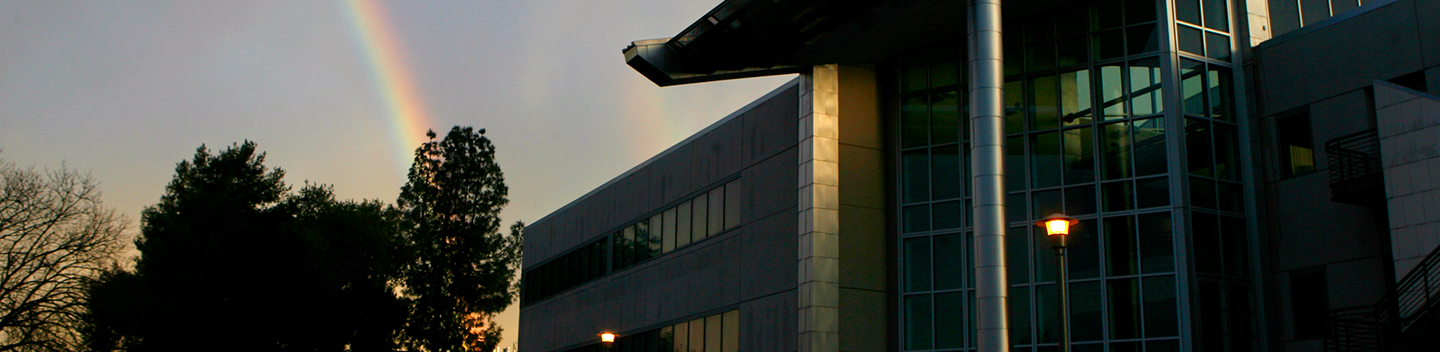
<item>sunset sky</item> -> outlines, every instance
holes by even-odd
[[[535,221],[791,79],[787,76],[659,88],[625,65],[620,50],[633,40],[672,37],[719,1],[378,1],[117,1],[0,1],[0,158],[25,166],[54,169],[63,165],[90,173],[100,181],[106,203],[129,216],[134,234],[142,207],[157,203],[178,162],[190,158],[201,144],[217,149],[248,139],[268,153],[266,165],[286,169],[288,183],[314,182],[333,184],[339,198],[395,200],[414,150],[428,128],[442,132],[455,124],[483,128],[496,145],[511,194],[502,222]],[[511,309],[500,318],[506,329],[502,347],[514,344],[517,315]]]

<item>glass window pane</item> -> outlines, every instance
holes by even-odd
[[[1169,205],[1170,192],[1169,182],[1168,178],[1164,177],[1156,178],[1144,179],[1136,181],[1137,188],[1136,191],[1137,201],[1136,205],[1138,209],[1166,206]]]
[[[901,86],[902,92],[908,92],[923,89],[928,87],[928,66],[922,65],[917,66],[902,68]]]
[[[1095,34],[1092,42],[1094,55],[1096,60],[1104,60],[1121,57],[1125,56],[1126,52],[1124,46],[1125,41],[1124,32],[1120,30],[1113,30]]]
[[[662,247],[662,234],[661,230],[663,213],[659,214],[655,214],[648,222],[646,232],[648,235],[648,252],[647,257],[652,257],[657,256],[661,253]]]
[[[1188,22],[1192,24],[1201,24],[1200,7],[1200,0],[1176,0],[1175,3],[1176,19],[1182,21]]]
[[[1065,213],[1072,216],[1086,215],[1095,213],[1096,209],[1096,205],[1095,190],[1094,186],[1087,185],[1078,187],[1069,187],[1065,189]]]
[[[1127,52],[1130,55],[1135,55],[1159,51],[1159,42],[1158,38],[1159,34],[1154,24],[1146,25],[1132,27],[1125,29]]]
[[[1163,113],[1163,92],[1161,88],[1161,82],[1162,72],[1157,58],[1132,61],[1130,65],[1130,102],[1131,100],[1134,115],[1146,115]]]
[[[1034,78],[1030,82],[1030,95],[1032,103],[1030,107],[1031,112],[1034,118],[1034,129],[1040,130],[1057,128],[1059,126],[1058,103],[1057,93],[1058,91],[1058,84],[1057,77],[1048,75]]]
[[[1176,304],[1175,281],[1173,276],[1148,277],[1143,279],[1144,297],[1144,328],[1146,337],[1166,337],[1178,335],[1178,317]]]
[[[920,232],[930,230],[929,205],[923,205],[910,206],[904,207],[904,232]]]
[[[905,263],[904,286],[906,292],[931,291],[931,264],[930,237],[904,239],[904,253]]]
[[[903,148],[908,148],[929,145],[928,137],[929,117],[927,110],[926,97],[922,96],[907,98],[901,100],[901,140]]]
[[[1179,341],[1174,339],[1168,340],[1153,340],[1145,341],[1146,352],[1176,352],[1180,351],[1179,346]]]
[[[1027,72],[1033,72],[1055,69],[1055,48],[1053,42],[1040,43],[1042,44],[1028,46],[1026,49],[1026,56],[1029,69]]]
[[[1024,193],[1012,193],[1007,195],[1005,211],[1008,221],[1018,221],[1024,219],[1028,219],[1027,211],[1029,210],[1026,194]]]
[[[968,272],[964,263],[968,254],[965,250],[965,238],[960,234],[950,234],[952,235],[935,236],[933,240],[934,250],[934,286],[936,290],[958,289],[963,287],[963,280]]]
[[[741,224],[740,208],[741,202],[741,186],[739,180],[734,180],[725,185],[724,216],[725,220],[724,223],[726,229],[734,228]]]
[[[1233,212],[1239,212],[1243,210],[1243,198],[1241,184],[1226,182],[1217,182],[1217,193],[1219,200],[1217,207],[1218,210]]]
[[[1093,144],[1093,138],[1090,127],[1071,129],[1062,131],[1062,137],[1064,160],[1064,179],[1066,184],[1088,183],[1095,181],[1095,162]]]
[[[1126,217],[1105,218],[1105,228],[1107,247],[1106,255],[1108,259],[1107,269],[1109,276],[1135,275],[1139,273],[1139,269],[1136,232],[1134,228],[1133,217]]]
[[[1089,61],[1090,55],[1088,49],[1089,47],[1086,36],[1082,36],[1065,40],[1061,40],[1056,43],[1057,53],[1057,67],[1066,67],[1085,64]],[[1084,33],[1082,32],[1073,32],[1076,33]]]
[[[1058,325],[1059,317],[1058,307],[1059,305],[1058,299],[1054,284],[1047,284],[1045,285],[1037,285],[1034,287],[1036,314],[1036,339],[1038,344],[1055,343],[1058,341],[1059,329]]]
[[[963,212],[960,201],[952,201],[950,202],[933,203],[933,209],[932,224],[934,229],[938,230],[949,229],[954,229],[962,227]]]
[[[1037,15],[1030,19],[1030,21],[1024,22],[1024,36],[1027,43],[1034,43],[1055,39],[1054,20],[1047,12],[1046,14]]]
[[[1229,37],[1225,35],[1209,32],[1205,32],[1206,48],[1206,55],[1210,58],[1227,61],[1230,59],[1231,53]]]
[[[1071,280],[1093,278],[1100,276],[1100,246],[1097,221],[1093,219],[1086,219],[1081,221],[1072,228],[1070,238],[1068,238],[1067,263]]]
[[[1004,131],[1006,135],[1011,134],[1021,133],[1025,131],[1024,121],[1023,98],[1025,91],[1022,86],[1022,81],[1011,81],[1005,83],[1004,89],[1004,98],[1006,106],[1006,115]]]
[[[1220,234],[1224,252],[1223,257],[1226,276],[1249,277],[1248,257],[1249,253],[1244,218],[1222,217],[1221,230]]]
[[[704,352],[706,331],[705,326],[705,319],[701,318],[689,322],[689,345],[690,351],[699,352]]]
[[[1152,0],[1125,0],[1125,15],[1127,24],[1136,24],[1145,22],[1154,21],[1156,17],[1156,2]]]
[[[1134,209],[1133,196],[1133,191],[1130,181],[1122,181],[1107,183],[1102,185],[1102,192],[1104,207],[1104,211],[1110,212]]]
[[[1253,335],[1251,331],[1252,319],[1248,285],[1232,282],[1228,286],[1226,291],[1227,310],[1225,314],[1230,332],[1230,351],[1246,352],[1253,350]]]
[[[659,342],[659,346],[658,351],[667,352],[677,351],[675,348],[675,343],[674,326],[667,326],[660,329],[658,338]]]
[[[1160,117],[1151,119],[1137,120],[1131,122],[1133,126],[1132,130],[1134,143],[1135,176],[1145,176],[1166,173],[1167,165],[1167,157],[1164,120]]]
[[[1053,282],[1057,280],[1058,262],[1054,247],[1057,236],[1049,236],[1043,227],[1039,226],[1033,226],[1028,228],[1032,234],[1032,240],[1035,244],[1033,254],[1035,265],[1035,283],[1049,282]]]
[[[1196,207],[1211,209],[1215,209],[1216,202],[1216,198],[1214,181],[1207,179],[1192,177],[1190,183],[1191,189],[1190,193],[1192,205]]]
[[[739,321],[738,310],[733,310],[724,313],[722,316],[722,352],[739,352]]]
[[[933,87],[941,87],[956,84],[957,78],[956,61],[944,61],[930,65],[930,72],[931,78],[930,85]]]
[[[1188,118],[1186,121],[1186,149],[1188,166],[1190,174],[1206,176],[1212,176],[1214,163],[1212,159],[1210,122],[1199,119]]]
[[[931,138],[931,144],[937,144],[952,143],[958,141],[960,132],[959,127],[960,124],[958,106],[958,96],[955,90],[936,94],[932,99],[931,114],[932,121]]]
[[[907,151],[902,153],[902,175],[903,183],[902,187],[904,194],[903,202],[908,203],[927,201],[930,199],[930,175],[929,166],[930,158],[926,149]]]
[[[1123,4],[1121,0],[1102,0],[1095,3],[1095,15],[1096,28],[1101,29],[1106,29],[1119,27],[1124,25],[1122,17],[1123,9]]]
[[[1232,125],[1220,123],[1214,123],[1215,171],[1215,177],[1227,180],[1238,181],[1241,167],[1239,163],[1238,146],[1239,142],[1236,128]]]
[[[953,292],[934,295],[935,317],[934,315],[935,348],[962,348],[964,342],[963,337],[967,330],[964,318],[963,304],[964,300],[963,292]]]
[[[920,350],[932,348],[931,295],[925,294],[905,297],[905,309],[906,313],[905,326],[905,346],[907,350]]]
[[[1113,65],[1101,66],[1099,69],[1099,87],[1100,91],[1102,120],[1109,120],[1123,118],[1127,116],[1125,105],[1125,98],[1124,75],[1125,71],[1121,65]]]
[[[680,248],[687,245],[691,242],[692,224],[692,201],[687,201],[676,207],[676,243],[675,248]]]
[[[1092,117],[1091,104],[1091,95],[1090,74],[1089,70],[1079,70],[1060,74],[1060,80],[1061,120],[1063,125],[1068,126],[1090,123]]]
[[[1204,50],[1203,35],[1200,29],[1183,25],[1176,25],[1178,42],[1179,49],[1184,52],[1191,53],[1197,55],[1204,55]]]
[[[1037,134],[1031,136],[1031,179],[1034,188],[1043,188],[1061,185],[1061,173],[1063,160],[1060,151],[1060,134],[1056,132]]]
[[[1218,66],[1210,65],[1208,69],[1207,87],[1210,116],[1218,120],[1229,121],[1232,119],[1232,107],[1230,103],[1233,99],[1231,92],[1231,78],[1230,69]]]
[[[1168,273],[1175,270],[1175,244],[1172,244],[1171,219],[1168,212],[1161,212],[1161,214],[1147,214],[1139,216],[1140,254],[1140,269],[1147,274],[1156,273]]]
[[[710,191],[708,196],[709,200],[708,213],[708,229],[707,236],[713,236],[718,234],[724,229],[724,191],[723,186]]]
[[[1016,227],[1008,229],[1005,235],[1007,259],[1006,263],[1008,270],[1008,282],[1011,284],[1024,284],[1030,282],[1030,264],[1029,259],[1031,251],[1029,244],[1030,230],[1025,227]]]
[[[1202,5],[1204,8],[1204,23],[1205,27],[1224,32],[1229,32],[1228,21],[1227,0],[1202,0]]]
[[[1022,136],[1013,137],[1007,138],[1005,147],[1006,151],[1005,166],[1007,191],[1015,191],[1025,189],[1026,184],[1025,159],[1025,138]]]
[[[1124,339],[1139,338],[1141,334],[1140,286],[1135,278],[1107,280],[1107,288],[1110,325],[1110,336],[1114,339]]]
[[[673,351],[678,352],[686,352],[690,351],[689,344],[688,323],[681,323],[672,326],[673,334],[674,347]]]
[[[622,230],[621,242],[623,245],[623,261],[621,267],[628,267],[639,261],[638,259],[639,255],[636,250],[636,245],[635,228],[633,225]]]
[[[667,209],[663,214],[662,225],[662,252],[667,253],[677,248],[676,235],[676,208]]]
[[[1192,306],[1199,316],[1199,341],[1197,350],[1224,350],[1224,312],[1222,303],[1222,295],[1219,283],[1208,281],[1200,281],[1198,304]]]
[[[708,201],[707,194],[701,194],[692,200],[692,221],[691,242],[697,242],[706,237],[707,233]]]
[[[1104,139],[1103,145],[1104,166],[1103,171],[1104,179],[1108,180],[1126,178],[1133,176],[1131,165],[1132,159],[1130,147],[1131,147],[1129,125],[1124,122],[1103,125],[1102,135]]]
[[[713,315],[705,318],[705,352],[720,352],[721,350],[723,328],[721,315]]]
[[[960,150],[958,144],[948,146],[932,148],[932,183],[933,199],[939,200],[944,199],[960,198],[962,194],[963,173],[960,158]]]
[[[1097,341],[1103,338],[1102,332],[1103,316],[1101,308],[1102,294],[1101,296],[1100,281],[1077,282],[1069,285],[1071,317],[1072,341]]]
[[[1008,316],[1011,328],[1009,329],[1011,342],[1014,345],[1020,345],[1031,344],[1030,322],[1031,318],[1030,288],[1028,286],[1010,287],[1008,301]]]
[[[1182,99],[1185,113],[1190,115],[1201,116],[1205,116],[1205,106],[1207,106],[1204,100],[1203,68],[1203,64],[1197,61],[1182,59],[1181,76]]]
[[[1063,205],[1061,197],[1061,191],[1057,190],[1039,191],[1032,193],[1032,216],[1036,219],[1046,216],[1050,214],[1059,213],[1063,212]],[[1007,219],[1007,221],[1014,221],[1023,219]]]
[[[1221,275],[1221,255],[1217,219],[1214,215],[1204,213],[1194,212],[1192,216],[1192,225],[1193,231],[1191,236],[1197,271],[1201,273]]]

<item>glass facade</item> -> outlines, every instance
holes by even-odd
[[[1011,343],[1016,351],[1049,351],[1057,347],[1056,260],[1048,237],[1033,222],[1052,213],[1064,213],[1081,220],[1069,239],[1068,262],[1072,348],[1076,351],[1252,350],[1250,261],[1241,178],[1228,3],[1224,0],[1103,0],[1006,23],[1005,98],[1007,241]],[[897,223],[900,348],[906,351],[957,351],[973,349],[974,293],[971,245],[968,112],[963,44],[951,43],[896,60],[889,98],[895,123]],[[1168,6],[1175,6],[1175,20],[1169,19]]]

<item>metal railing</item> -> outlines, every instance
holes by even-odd
[[[1380,145],[1376,128],[1362,131],[1333,139],[1325,143],[1331,184],[1352,180],[1382,172]]]
[[[1327,328],[1325,332],[1325,350],[1330,351],[1383,351],[1387,342],[1402,334],[1416,322],[1440,304],[1440,248],[1436,248],[1399,281],[1393,294],[1388,294],[1373,306],[1332,310],[1327,316]]]

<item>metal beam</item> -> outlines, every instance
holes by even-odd
[[[1005,177],[1003,163],[1004,154],[1003,67],[1001,25],[1001,8],[999,0],[970,0],[968,43],[970,77],[971,121],[973,134],[971,150],[974,197],[975,241],[974,245],[977,317],[976,328],[977,346],[981,352],[1009,352],[1007,308],[1008,284],[1006,276],[1005,244],[1004,240],[1007,223],[1005,216]]]

